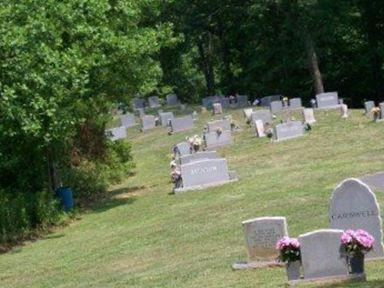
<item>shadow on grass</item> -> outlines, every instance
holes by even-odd
[[[97,213],[101,213],[119,206],[131,204],[137,199],[132,194],[141,190],[145,188],[144,186],[135,186],[133,187],[126,187],[113,190],[107,193],[107,194],[104,200],[96,204],[92,207],[92,211]]]
[[[343,287],[356,288],[375,288],[384,287],[384,280],[373,280],[369,281],[369,280],[365,282],[363,281],[355,281],[342,283],[332,284],[325,284],[317,287],[326,288],[339,288]]]

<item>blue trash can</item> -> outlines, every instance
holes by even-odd
[[[56,193],[65,211],[69,211],[73,209],[74,204],[73,202],[73,198],[72,189],[69,187],[59,187],[56,191]]]

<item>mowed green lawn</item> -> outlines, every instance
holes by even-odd
[[[311,133],[301,138],[273,144],[267,139],[256,139],[252,129],[246,126],[241,110],[229,111],[244,129],[235,135],[235,145],[219,150],[220,154],[228,159],[230,169],[238,172],[240,181],[228,185],[176,195],[169,194],[172,187],[169,178],[170,147],[188,135],[201,134],[204,123],[213,117],[209,114],[201,115],[195,129],[189,132],[168,136],[165,129],[161,128],[145,133],[129,130],[137,165],[136,174],[117,187],[112,187],[109,200],[83,215],[80,220],[47,236],[43,239],[26,245],[0,257],[0,287],[286,287],[286,272],[281,268],[245,271],[231,271],[231,263],[247,259],[241,222],[246,219],[263,216],[283,216],[287,218],[290,236],[296,236],[309,231],[328,227],[328,205],[332,190],[343,179],[384,170],[384,123],[372,123],[362,115],[362,110],[354,110],[347,120],[340,118],[339,111],[317,111],[315,115],[318,121]],[[384,262],[371,262],[366,265],[368,282],[341,286],[339,287],[384,287]],[[377,192],[379,203],[384,207],[384,193]]]

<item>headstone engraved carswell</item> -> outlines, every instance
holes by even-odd
[[[133,114],[129,113],[125,114],[120,116],[121,125],[127,128],[131,127],[136,125],[135,116]]]
[[[304,275],[304,281],[307,280],[335,279],[347,279],[349,275],[349,271],[346,260],[343,256],[340,239],[343,232],[342,230],[325,229],[315,231],[298,236],[298,240],[300,244],[301,258]],[[301,282],[302,280],[297,280],[294,282]]]
[[[208,132],[204,134],[204,138],[206,146],[207,149],[211,149],[216,148],[221,146],[230,145],[233,143],[232,135],[230,130],[223,130],[219,133],[215,131],[213,132]]]
[[[180,168],[182,180],[182,188],[173,189],[175,193],[184,192],[190,190],[197,190],[207,188],[207,187],[221,185],[230,182],[236,181],[238,179],[231,179],[230,172],[228,171],[227,162],[225,159],[205,159],[198,161],[194,161],[186,164],[180,165]]]
[[[179,103],[179,101],[177,95],[173,94],[168,94],[166,97],[167,105],[170,106],[178,105]]]
[[[207,124],[208,132],[214,132],[219,128],[223,130],[226,130],[231,131],[231,124],[230,120],[226,119],[221,119],[223,120],[219,120],[208,122]]]
[[[156,121],[155,116],[151,115],[143,115],[145,116],[141,117],[142,126],[142,130],[144,131],[155,128],[156,126]]]
[[[263,122],[263,124],[268,123],[272,124],[272,115],[270,111],[271,110],[267,110],[263,109],[265,110],[255,110],[251,115],[251,121],[252,125],[256,120],[262,120]]]
[[[304,128],[301,122],[299,121],[291,121],[289,122],[276,125],[274,129],[274,140],[277,141],[285,140],[294,138],[299,137],[304,135]]]
[[[123,126],[119,127],[118,127],[106,130],[106,136],[112,140],[112,141],[116,141],[118,140],[127,138],[127,135],[126,128]]]
[[[162,112],[164,113],[159,113],[160,121],[162,126],[165,127],[169,125],[169,121],[173,119],[174,119],[174,115],[173,112]]]
[[[216,151],[206,151],[202,152],[199,152],[187,155],[184,155],[179,158],[180,162],[181,165],[186,164],[197,161],[209,159],[219,159],[220,157],[217,153]]]
[[[339,102],[338,93],[336,92],[330,92],[326,93],[322,93],[317,95],[316,94],[317,108],[321,109],[334,108],[338,108],[339,106]]]
[[[232,265],[234,269],[246,269],[278,266],[282,265],[277,262],[279,254],[275,247],[278,240],[288,235],[287,226],[285,217],[262,217],[243,221],[242,223],[244,231],[246,245],[248,257],[248,263],[238,262]]]
[[[182,117],[176,118],[175,118],[170,121],[171,125],[172,132],[180,132],[192,129],[194,127],[193,120],[192,116],[190,115]]]
[[[314,116],[314,112],[313,108],[306,108],[304,109],[303,110],[303,114],[304,122],[310,124],[312,124],[316,122],[316,120]]]
[[[282,111],[283,109],[283,105],[282,101],[278,100],[280,101],[272,101],[270,104],[270,109],[272,113],[276,113]]]
[[[302,103],[301,98],[293,98],[289,100],[289,109],[299,109],[303,108],[302,105]]]
[[[149,107],[152,108],[157,108],[161,106],[159,102],[159,98],[156,96],[152,96],[148,98]]]
[[[257,137],[264,137],[266,136],[265,132],[265,128],[263,123],[262,120],[256,120],[254,126],[255,126],[256,134]]]
[[[345,180],[338,185],[334,191],[330,200],[329,217],[331,228],[344,230],[351,229],[355,230],[362,229],[368,232],[375,238],[375,242],[373,250],[366,255],[366,258],[371,259],[384,257],[384,252],[382,240],[382,223],[379,206],[375,195],[367,185],[358,179],[351,178]]]

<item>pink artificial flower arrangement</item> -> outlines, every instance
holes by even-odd
[[[290,238],[286,236],[283,237],[283,238],[279,240],[276,244],[276,249],[280,251],[280,261],[284,262],[288,262],[299,261],[301,258],[300,248],[300,244],[298,240],[295,238]]]
[[[373,236],[364,230],[360,229],[355,231],[353,230],[348,230],[344,231],[341,237],[341,242],[346,248],[346,252],[351,253],[365,253],[370,251],[373,247],[375,240]]]

